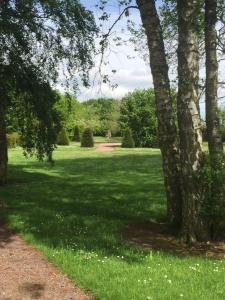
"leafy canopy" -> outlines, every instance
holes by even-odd
[[[157,137],[157,122],[155,108],[155,98],[153,89],[149,89],[145,90],[135,90],[134,92],[128,93],[128,95],[122,98],[121,105],[121,115],[120,119],[122,128],[130,128],[132,132],[136,148],[137,147],[151,147],[156,146],[158,142]]]
[[[45,154],[50,155],[54,147],[59,116],[54,109],[54,105],[58,99],[58,95],[52,90],[51,86],[60,82],[61,75],[66,73],[67,79],[67,87],[75,88],[79,77],[84,85],[88,85],[88,72],[93,65],[92,59],[95,50],[94,43],[94,39],[97,29],[92,13],[86,9],[79,1],[73,0],[36,1],[26,0],[12,0],[10,1],[2,1],[0,8],[0,97],[1,105],[5,107],[7,111],[13,110],[22,111],[18,116],[18,123],[22,136],[23,146],[27,153],[32,153],[36,148],[39,159]]]

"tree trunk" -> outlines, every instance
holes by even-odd
[[[1,98],[0,107],[0,185],[4,184],[6,182],[7,168],[8,159],[7,150],[7,146],[6,127],[5,119],[6,115],[6,107]]]
[[[189,243],[193,243],[197,240],[205,240],[208,236],[208,232],[203,218],[201,214],[202,207],[204,206],[204,196],[201,192],[201,186],[197,177],[201,168],[202,150],[202,141],[200,117],[198,110],[198,103],[197,99],[198,95],[196,80],[198,77],[198,48],[197,19],[195,7],[196,5],[196,0],[177,0],[178,18],[178,99],[178,119],[180,139],[180,152],[182,180],[183,203],[182,208],[183,217],[182,222],[182,235],[184,240]]]
[[[217,90],[218,74],[217,49],[217,34],[216,30],[217,14],[217,0],[205,0],[205,40],[206,62],[206,123],[207,127],[208,139],[209,150],[212,166],[217,164],[214,163],[218,155],[223,154],[223,148],[222,137],[219,130],[218,104],[217,103]]]
[[[139,8],[144,29],[145,29],[147,37],[150,56],[150,65],[153,78],[156,101],[156,107],[158,123],[158,128],[160,147],[162,155],[164,177],[167,199],[167,211],[168,221],[170,224],[179,228],[181,225],[182,208],[181,206],[182,202],[181,195],[179,177],[179,153],[177,133],[173,108],[173,100],[171,95],[169,78],[168,74],[168,70],[161,26],[159,17],[156,9],[154,0],[137,0],[137,4]]]

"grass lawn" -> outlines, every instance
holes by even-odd
[[[225,299],[225,261],[196,257],[181,257],[154,251],[145,251],[131,246],[122,240],[120,233],[121,229],[127,224],[149,220],[163,220],[165,213],[165,198],[162,175],[160,152],[156,149],[136,149],[126,150],[122,149],[112,152],[100,153],[95,150],[83,149],[72,145],[67,147],[59,147],[55,154],[55,166],[50,166],[46,163],[39,163],[32,159],[26,160],[22,155],[20,149],[11,150],[9,155],[10,161],[9,171],[11,183],[0,190],[0,199],[4,199],[7,204],[6,213],[2,216],[9,225],[14,228],[30,243],[39,249],[56,265],[64,272],[68,274],[78,285],[90,291],[97,299],[106,300],[142,300],[146,299],[165,300],[185,299],[190,300],[207,300]]]

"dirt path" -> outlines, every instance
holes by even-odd
[[[122,234],[123,238],[133,245],[143,248],[153,250],[151,249],[163,251],[167,253],[175,254],[185,256],[198,256],[213,257],[219,259],[225,258],[225,242],[208,241],[207,243],[197,243],[193,246],[189,246],[183,243],[176,236],[176,234],[173,230],[169,229],[167,225],[162,223],[158,223],[144,222],[146,223],[132,224],[128,225],[123,231]]]
[[[1,227],[0,230],[0,300],[29,300],[33,299],[40,300],[91,300],[91,298],[85,294],[82,290],[74,286],[74,284],[52,264],[39,252],[25,242],[17,235]]]
[[[101,152],[107,152],[115,150],[115,148],[119,147],[122,144],[118,143],[96,143],[95,145],[97,150]]]

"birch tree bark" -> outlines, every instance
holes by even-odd
[[[215,162],[217,155],[223,153],[223,148],[222,137],[219,130],[219,121],[218,112],[217,93],[218,73],[217,50],[217,34],[216,30],[217,14],[217,0],[205,0],[205,41],[206,63],[206,121],[208,137],[209,152],[210,154],[212,165],[216,165]]]
[[[164,177],[167,199],[167,208],[168,222],[172,225],[178,227],[181,225],[182,205],[179,175],[179,151],[177,133],[173,108],[173,101],[171,95],[169,78],[168,74],[168,70],[161,26],[159,17],[156,9],[154,0],[136,0],[140,13],[143,25],[146,32],[150,57],[150,65],[153,78],[154,88],[156,100],[156,107],[158,123],[158,128],[161,152],[162,154]]]
[[[202,150],[202,143],[201,126],[197,100],[198,94],[196,80],[198,77],[198,43],[196,5],[196,0],[177,0],[178,18],[178,104],[178,120],[180,139],[180,157],[181,165],[183,202],[182,205],[182,235],[184,240],[189,243],[193,243],[197,240],[207,240],[208,234],[205,222],[201,212],[204,205],[204,196],[201,192],[200,184],[197,176],[201,168]]]

